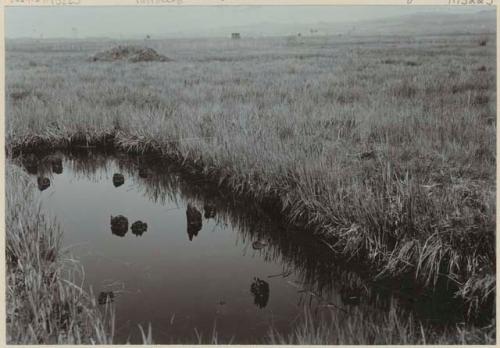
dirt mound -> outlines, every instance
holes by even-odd
[[[106,62],[124,60],[131,62],[151,62],[155,61],[159,62],[172,61],[169,58],[156,52],[154,49],[146,47],[128,46],[118,46],[109,50],[97,53],[90,59],[93,61],[108,61]]]

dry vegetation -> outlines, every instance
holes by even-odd
[[[439,331],[428,330],[421,323],[414,321],[412,317],[397,309],[397,305],[392,305],[387,313],[373,312],[369,313],[359,310],[354,310],[348,313],[344,313],[337,310],[331,310],[315,315],[306,310],[295,330],[287,335],[282,335],[278,332],[271,330],[269,336],[269,344],[328,345],[421,345],[429,344],[442,345],[495,344],[495,324],[482,328],[476,328],[463,325],[459,325]]]
[[[368,266],[376,278],[412,278],[416,285],[431,291],[437,285],[447,287],[468,304],[471,314],[494,312],[495,277],[495,146],[496,112],[495,38],[479,36],[430,36],[419,39],[363,38],[363,42],[348,42],[333,38],[267,39],[167,41],[150,41],[152,48],[174,60],[166,63],[89,62],[88,58],[110,44],[103,42],[66,43],[62,42],[7,42],[7,123],[6,142],[11,153],[43,147],[66,147],[74,145],[113,145],[121,150],[139,152],[153,151],[183,163],[192,170],[212,178],[237,193],[249,195],[258,201],[272,200],[277,202],[291,222],[309,225],[336,253]]]
[[[40,210],[40,206],[34,193],[35,189],[28,177],[19,167],[8,165],[6,169],[7,188],[6,235],[6,282],[7,344],[108,344],[112,342],[113,322],[113,313],[109,307],[103,312],[98,311],[95,300],[77,284],[79,268],[77,262],[68,258],[61,249],[61,232],[55,222],[48,220]]]

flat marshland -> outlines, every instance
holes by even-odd
[[[336,36],[191,40],[105,41],[6,40],[6,141],[8,153],[15,156],[42,149],[69,149],[76,146],[112,147],[123,152],[158,155],[182,165],[186,170],[209,179],[236,194],[280,209],[287,222],[299,227],[331,249],[332,257],[347,259],[369,273],[372,280],[411,282],[414,290],[427,295],[443,291],[463,301],[467,320],[477,320],[490,331],[476,335],[478,342],[494,342],[495,246],[496,36],[487,34],[475,35],[427,35],[414,38],[391,36],[347,38]],[[149,46],[170,59],[160,62],[91,61],[94,54],[119,45]],[[297,331],[293,342],[326,341],[340,336],[333,330],[320,333],[306,321],[305,329]],[[366,341],[381,335],[367,332]],[[16,185],[12,176],[8,176],[8,184]],[[274,335],[275,342],[287,339]],[[8,237],[12,220],[7,220]]]

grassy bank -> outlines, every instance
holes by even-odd
[[[43,42],[38,45],[7,42],[7,144],[11,151],[47,146],[58,147],[111,143],[124,151],[154,151],[176,160],[230,188],[235,192],[248,194],[258,201],[276,199],[291,222],[306,224],[338,254],[367,265],[374,278],[410,277],[420,287],[431,289],[442,280],[470,305],[470,313],[493,313],[495,286],[495,50],[495,38],[473,36],[440,36],[417,39],[365,39],[361,42],[339,43],[336,38],[268,39],[259,40],[152,41],[150,45],[174,61],[166,63],[91,63],[87,58],[105,46],[101,42],[88,42],[80,44]]]
[[[34,194],[35,189],[21,169],[9,164],[6,169],[7,190],[6,195],[6,261],[6,289],[7,344],[112,344],[112,313],[108,307],[104,314],[98,310],[94,298],[84,291],[76,282],[78,269],[76,261],[68,259],[61,248],[61,232],[53,221],[48,220],[42,212]]]
[[[467,325],[458,325],[454,327],[450,327],[437,331],[430,330],[407,314],[400,311],[397,306],[391,306],[389,312],[373,312],[368,314],[364,311],[353,311],[346,313],[333,309],[315,315],[306,310],[302,316],[294,331],[287,335],[283,335],[278,332],[271,330],[266,342],[270,344],[329,345],[408,345],[423,345],[428,344],[439,345],[496,344],[495,323],[482,328]]]

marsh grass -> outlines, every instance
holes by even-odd
[[[300,38],[301,45],[291,45],[283,38],[239,41],[237,45],[223,40],[195,41],[156,41],[153,45],[157,51],[175,59],[167,63],[89,63],[87,58],[102,48],[102,43],[85,42],[77,49],[68,43],[49,44],[39,43],[36,50],[22,43],[7,42],[7,110],[6,141],[9,153],[17,154],[23,151],[80,146],[111,146],[124,151],[139,153],[154,152],[184,165],[187,170],[205,175],[238,194],[245,194],[260,202],[275,201],[291,223],[303,226],[324,240],[336,254],[367,267],[374,279],[411,278],[416,285],[431,289],[444,285],[468,303],[470,315],[494,315],[495,273],[495,130],[496,101],[495,40],[487,40],[487,45],[477,44],[488,35],[454,35],[387,43],[377,40],[338,45],[335,38]],[[37,66],[26,63],[37,58]]]
[[[289,335],[283,335],[275,330],[271,329],[267,338],[268,344],[329,345],[411,345],[442,344],[450,345],[485,344],[495,344],[495,324],[480,329],[461,324],[453,327],[437,331],[428,331],[423,324],[399,310],[397,306],[392,306],[388,313],[372,313],[368,315],[364,312],[354,310],[347,313],[328,308],[320,313],[313,313],[309,310],[305,309],[297,326]]]
[[[462,323],[452,327],[447,327],[436,331],[430,330],[426,326],[403,311],[396,305],[392,304],[389,312],[371,312],[367,317],[366,310],[353,309],[347,312],[325,307],[321,310],[313,312],[306,306],[290,333],[284,334],[271,327],[268,334],[256,339],[254,343],[270,345],[428,345],[494,345],[496,341],[495,323],[479,328]],[[234,338],[220,340],[215,323],[212,332],[207,336],[202,335],[194,328],[194,342],[206,345],[232,344]],[[147,335],[140,325],[143,344],[154,344],[153,332],[149,324]]]
[[[103,312],[99,311],[92,295],[84,291],[78,283],[80,269],[77,262],[68,258],[61,249],[61,232],[55,222],[48,220],[41,210],[32,185],[21,169],[15,166],[7,165],[6,170],[7,187],[6,198],[7,210],[6,219],[6,258],[7,262],[6,273],[7,296],[6,300],[7,334],[7,343],[26,344],[111,344],[113,336],[113,310],[107,306]]]

